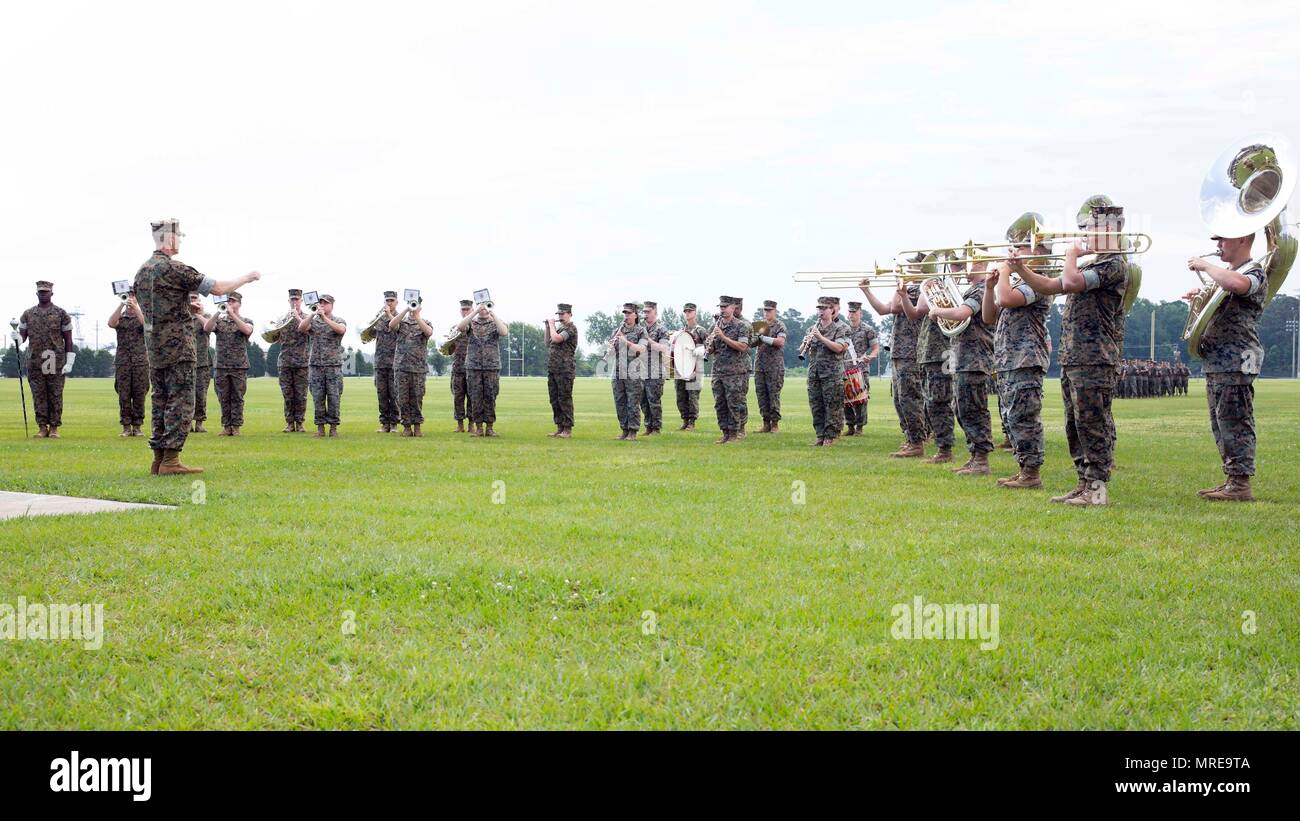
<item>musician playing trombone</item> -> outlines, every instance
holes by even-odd
[[[929,304],[923,293],[922,299],[929,317],[956,322],[969,321],[965,329],[952,339],[952,363],[956,378],[956,416],[966,438],[969,455],[967,462],[952,472],[962,475],[989,475],[988,454],[993,450],[991,420],[988,404],[988,395],[992,380],[994,348],[991,325],[984,321],[983,308],[987,290],[987,262],[971,261],[968,275],[969,285],[962,294],[962,303],[952,307],[943,307]]]
[[[1051,500],[1077,506],[1106,505],[1116,436],[1111,408],[1125,332],[1124,298],[1129,266],[1118,236],[1124,226],[1123,211],[1102,194],[1086,200],[1078,215],[1079,228],[1087,233],[1087,249],[1077,241],[1066,247],[1062,277],[1048,277],[1020,263],[1016,267],[1026,284],[1040,295],[1068,294],[1063,314],[1060,359],[1066,435],[1078,480],[1074,489]],[[1085,250],[1093,253],[1082,260]]]
[[[921,288],[921,296],[914,305],[910,299],[900,303],[908,319],[920,321],[917,346],[917,361],[921,371],[924,408],[927,426],[933,435],[938,449],[935,455],[922,461],[929,464],[951,463],[954,443],[953,372],[950,341],[930,312],[930,306]],[[962,273],[963,263],[950,261],[955,256],[946,252],[936,263],[939,267],[948,266],[950,273]]]

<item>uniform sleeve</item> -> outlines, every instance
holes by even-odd
[[[336,323],[344,326],[346,331],[347,323],[346,319],[339,317],[331,317]]]
[[[1123,283],[1126,278],[1125,267],[1118,258],[1113,258],[1089,267],[1082,273],[1085,284],[1085,291],[1090,291],[1102,287],[1111,288]]]
[[[1022,282],[1022,283],[1016,286],[1014,290],[1019,291],[1025,298],[1025,304],[1028,305],[1032,304],[1038,300],[1038,294],[1027,284]]]
[[[1255,264],[1242,274],[1250,281],[1250,287],[1247,292],[1247,296],[1254,296],[1263,292],[1267,283],[1266,277],[1262,269],[1258,264]]]
[[[205,276],[190,266],[173,263],[172,270],[178,275],[178,283],[187,290],[197,292],[205,296],[209,295],[217,282],[214,278]]]
[[[60,314],[62,319],[61,326],[60,325],[62,331],[67,332],[73,330],[73,324],[71,318],[66,311],[60,309]]]
[[[30,309],[23,312],[20,318],[19,325],[19,331],[26,331],[28,327],[28,320]]]

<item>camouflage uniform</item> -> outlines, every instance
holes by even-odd
[[[546,340],[547,352],[548,395],[553,415],[553,421],[558,430],[572,430],[574,423],[573,389],[576,373],[576,350],[578,342],[578,329],[574,323],[556,321],[553,325],[555,332],[565,337],[561,343],[552,343],[548,336]]]
[[[965,330],[953,339],[952,350],[955,355],[957,394],[957,418],[965,435],[968,451],[973,455],[993,451],[991,419],[987,399],[992,382],[994,345],[992,331],[982,318],[982,303],[987,284],[982,281],[970,285],[963,295],[963,304],[972,310],[970,321]]]
[[[340,424],[341,415],[340,406],[343,388],[342,367],[344,353],[342,343],[344,335],[337,333],[327,324],[320,313],[314,313],[311,317],[308,333],[310,337],[309,368],[309,387],[312,398],[314,422],[317,426]],[[346,319],[332,315],[333,322],[346,326]]]
[[[131,426],[138,427],[144,423],[145,401],[149,386],[148,362],[145,348],[143,324],[128,306],[122,310],[116,329],[116,348],[114,360],[115,376],[115,387],[119,400],[119,420],[123,427]]]
[[[37,424],[56,428],[61,426],[61,419],[65,376],[62,372],[66,359],[64,332],[72,330],[71,317],[61,308],[51,303],[47,305],[36,305],[24,312],[20,318],[19,329],[28,332],[28,376]]]
[[[480,317],[475,313],[469,329],[469,344],[466,359],[466,380],[471,424],[494,424],[496,419],[495,407],[499,388],[500,355],[499,344],[500,335],[494,319]]]
[[[178,451],[183,449],[194,416],[196,361],[194,318],[189,301],[189,293],[196,292],[203,296],[210,294],[215,280],[157,250],[143,265],[135,277],[134,287],[146,321],[146,349],[150,365],[152,431],[149,443],[150,449]]]
[[[656,432],[662,429],[662,397],[665,379],[668,369],[668,354],[648,349],[646,356],[647,365],[640,405],[647,432]],[[657,321],[652,325],[646,327],[646,339],[661,344],[666,344],[670,335],[661,322]]]
[[[1222,459],[1224,473],[1228,476],[1250,477],[1255,473],[1256,435],[1253,411],[1254,382],[1261,370],[1264,353],[1258,331],[1267,293],[1267,276],[1259,263],[1252,260],[1237,271],[1249,279],[1251,288],[1246,295],[1228,294],[1201,340],[1199,354],[1203,363],[1211,428]]]
[[[240,428],[244,422],[244,398],[246,393],[249,362],[247,350],[248,338],[238,328],[234,320],[225,312],[219,312],[214,329],[216,344],[215,387],[221,409],[221,423],[223,427]],[[244,319],[252,325],[252,320]]]
[[[766,423],[778,422],[782,419],[781,408],[781,392],[783,388],[785,370],[784,349],[765,344],[760,341],[757,346],[754,373],[756,395],[761,416]],[[787,330],[781,319],[775,319],[769,325],[765,335],[774,339],[787,335]]]
[[[818,340],[810,344],[806,356],[808,371],[806,388],[815,432],[818,440],[833,440],[841,434],[844,424],[844,353],[836,353]],[[843,343],[850,337],[850,330],[846,324],[834,321],[826,328],[822,328],[819,321],[815,326],[829,341]]]
[[[452,364],[450,386],[453,395],[454,417],[456,422],[462,422],[467,419],[467,387],[466,362],[469,345],[466,335],[460,335],[453,344]]]
[[[677,409],[684,425],[693,424],[698,419],[699,411],[699,396],[702,385],[702,363],[698,363],[694,378],[690,379],[674,378]],[[702,326],[697,325],[693,328],[683,328],[685,332],[689,333],[696,346],[702,345],[707,333]]]
[[[310,349],[310,333],[297,330],[299,321],[295,318],[281,331],[278,340],[281,346],[277,362],[278,379],[282,395],[285,421],[289,423],[301,423],[305,421],[308,386],[308,372]]]
[[[374,383],[377,394],[380,424],[392,426],[400,423],[409,424],[402,419],[402,408],[398,397],[403,395],[399,390],[395,354],[399,336],[404,329],[389,330],[390,317],[385,312],[375,324],[375,362]],[[420,393],[422,401],[424,391],[421,387]]]
[[[640,428],[641,399],[645,381],[644,376],[646,369],[645,355],[630,350],[626,345],[619,344],[614,347],[615,362],[611,380],[616,413],[621,429],[624,433],[634,433]],[[639,323],[629,329],[625,323],[619,326],[627,342],[631,344],[644,344],[646,333],[645,325]]]
[[[206,420],[206,402],[213,375],[210,341],[211,334],[203,329],[211,314],[201,313],[193,316],[195,347],[195,369],[193,422],[201,423]]]
[[[891,348],[893,402],[900,421],[900,427],[910,445],[921,444],[927,437],[927,427],[925,414],[922,373],[917,362],[917,346],[921,320],[912,320],[902,313],[896,313],[894,317]],[[914,304],[919,296],[919,285],[908,285],[907,292]]]
[[[1128,269],[1124,255],[1102,255],[1080,270],[1085,282],[1084,292],[1068,294],[1062,314],[1062,332],[1059,358],[1061,365],[1061,387],[1064,403],[1066,436],[1078,478],[1083,481],[1109,482],[1116,436],[1111,406],[1118,364],[1123,347],[1125,324],[1123,301]]]
[[[709,343],[709,351],[713,361],[711,384],[719,428],[726,434],[738,434],[745,426],[748,414],[747,399],[750,372],[748,352],[737,351],[716,338]],[[728,322],[718,319],[721,329],[718,333],[732,340],[749,341],[751,325],[737,317]]]
[[[928,315],[921,320],[918,336],[917,358],[923,374],[924,408],[928,427],[935,437],[936,445],[942,450],[950,450],[955,443],[954,431],[953,364],[950,359],[951,347],[949,338],[943,333],[940,325],[932,316]]]
[[[994,336],[994,352],[995,366],[1003,379],[1002,401],[1004,406],[1006,431],[1012,442],[1018,464],[1022,467],[1041,467],[1045,456],[1045,440],[1041,417],[1044,376],[1049,362],[1046,322],[1050,309],[1050,300],[1041,298],[1025,283],[1016,287],[1026,298],[1027,304],[1021,307],[1000,309]]]
[[[852,351],[858,355],[857,365],[862,368],[862,376],[869,393],[869,377],[868,366],[865,360],[878,338],[876,329],[863,320],[855,330],[849,322],[847,339],[852,342]],[[843,408],[846,428],[859,430],[867,424],[868,401],[854,405],[845,404]],[[847,349],[842,357],[846,365],[853,362],[851,352]]]
[[[397,330],[393,355],[393,369],[396,381],[396,393],[393,398],[399,409],[400,423],[404,426],[424,423],[422,405],[426,389],[428,369],[428,343],[433,331],[427,334],[417,321],[408,313],[402,319]]]

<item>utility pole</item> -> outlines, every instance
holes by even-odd
[[[1155,336],[1156,320],[1155,307],[1153,303],[1151,315],[1150,340],[1150,350],[1149,359],[1153,361],[1155,360]]]

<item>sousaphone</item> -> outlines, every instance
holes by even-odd
[[[1267,250],[1260,262],[1267,276],[1266,303],[1280,290],[1294,262],[1297,251],[1297,240],[1286,221],[1287,204],[1296,187],[1300,167],[1289,141],[1277,134],[1265,133],[1251,136],[1232,145],[1217,158],[1202,183],[1200,201],[1202,219],[1213,235],[1231,238],[1243,237],[1263,229]],[[1202,274],[1203,287],[1191,303],[1183,337],[1193,355],[1200,357],[1200,343],[1229,293]]]

